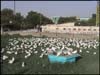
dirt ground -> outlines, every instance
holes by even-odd
[[[23,36],[29,35],[36,36],[43,36],[52,37],[56,37],[69,38],[84,38],[82,39],[86,38],[89,39],[93,39],[97,38],[98,40],[99,36],[95,34],[75,34],[61,33],[53,33],[45,32],[41,32],[27,31],[10,31],[8,32],[3,32],[3,34],[7,34],[11,35],[15,34],[19,34]]]

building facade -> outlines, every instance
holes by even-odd
[[[57,33],[63,33],[76,34],[99,34],[99,27],[93,26],[74,26],[74,23],[65,23],[65,24],[51,25],[42,26],[42,32],[46,32]]]

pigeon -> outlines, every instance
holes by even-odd
[[[27,58],[32,54],[29,53],[24,57]]]
[[[15,55],[17,55],[18,54],[16,50]]]
[[[74,51],[72,53],[76,54],[74,53],[77,53],[77,50]]]
[[[36,54],[39,52],[37,51],[33,52]]]
[[[22,63],[22,67],[25,67],[25,63],[23,61]]]
[[[89,51],[85,51],[88,53],[89,53]]]
[[[1,53],[5,52],[4,51],[4,48],[2,48]]]
[[[12,54],[12,52],[11,51],[7,51],[7,54]]]
[[[9,56],[3,55],[3,60],[6,60],[8,57]]]
[[[43,54],[41,54],[40,57],[41,59],[43,56]]]
[[[59,51],[58,53],[57,51],[57,56],[59,56],[62,52],[63,51]]]
[[[81,53],[82,51],[80,48],[79,52]]]
[[[97,52],[92,53],[95,55],[96,53]]]
[[[11,60],[10,59],[8,63],[11,64],[14,62],[15,58],[13,56]]]

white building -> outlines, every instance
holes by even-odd
[[[64,33],[77,34],[99,34],[99,27],[93,26],[74,26],[75,23],[74,22],[72,23],[68,23],[60,24],[54,25],[56,24],[49,24],[45,26],[42,26],[42,32],[46,32],[57,33]]]
[[[84,18],[80,18],[80,21],[87,21],[91,18],[86,17]]]

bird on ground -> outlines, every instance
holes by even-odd
[[[92,53],[95,55],[96,53],[97,52]]]
[[[8,57],[9,56],[3,55],[3,60],[6,60]]]
[[[22,62],[22,67],[25,67],[25,62]]]
[[[13,56],[11,60],[10,59],[8,63],[11,64],[14,62],[15,58]]]
[[[90,53],[90,51],[85,51],[88,53]]]

